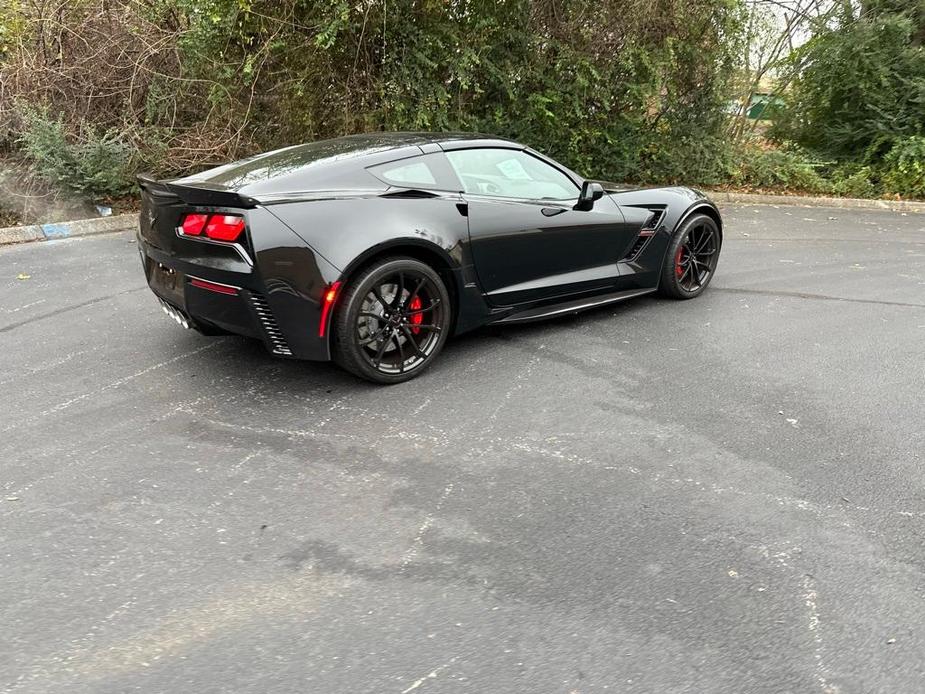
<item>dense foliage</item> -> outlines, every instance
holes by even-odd
[[[831,20],[817,27],[813,39],[788,59],[796,75],[774,131],[776,147],[730,123],[731,85],[753,80],[741,60],[750,53],[746,0],[190,0],[8,0],[0,5],[0,159],[27,169],[57,192],[97,198],[130,193],[133,174],[144,168],[162,175],[185,172],[278,146],[348,133],[383,129],[478,130],[516,138],[555,156],[590,176],[619,181],[739,186],[856,195],[924,196],[925,53],[922,48],[925,0],[869,0],[863,8],[844,0]],[[3,172],[0,164],[0,206],[3,198]]]
[[[852,175],[865,177],[868,186],[907,196],[925,196],[925,49],[925,0],[866,0],[862,3],[846,2],[838,4],[832,21],[820,29],[810,41],[789,58],[802,67],[788,95],[789,107],[783,111],[772,132],[779,140],[791,140],[823,157],[858,164]]]
[[[0,130],[10,148],[21,149],[55,179],[92,193],[111,192],[112,186],[74,172],[54,172],[57,166],[70,169],[75,146],[106,153],[123,171],[127,150],[132,163],[163,173],[186,170],[260,150],[305,140],[375,129],[478,130],[518,138],[598,177],[625,180],[720,182],[724,175],[724,158],[714,155],[723,138],[725,84],[733,68],[731,54],[743,11],[739,0],[631,0],[626,2],[581,0],[248,0],[59,0],[43,7],[22,2],[5,23]],[[48,137],[67,132],[71,149],[55,152]]]

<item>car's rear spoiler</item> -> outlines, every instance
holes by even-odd
[[[227,189],[199,186],[185,185],[157,180],[144,174],[140,174],[136,177],[140,187],[152,195],[162,197],[174,197],[189,205],[197,205],[221,207],[252,208],[258,206],[258,201],[252,198]]]

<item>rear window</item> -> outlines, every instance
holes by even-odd
[[[258,155],[186,177],[177,182],[186,183],[197,183],[202,182],[221,185],[233,189],[240,189],[246,186],[269,181],[298,173],[308,173],[315,170],[332,171],[326,167],[394,148],[388,141],[378,142],[372,137],[364,139],[358,138],[343,138],[314,142]],[[362,169],[359,164],[356,169],[359,173]]]
[[[371,168],[370,171],[379,178],[388,183],[402,186],[431,187],[436,187],[436,178],[427,163],[420,158],[406,163],[402,162],[396,162]]]
[[[455,179],[443,154],[439,153],[429,153],[369,167],[368,171],[377,178],[389,185],[397,187],[430,190],[459,190],[459,183]]]

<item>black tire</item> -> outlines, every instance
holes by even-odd
[[[446,286],[436,271],[425,263],[406,257],[391,257],[376,261],[349,280],[334,309],[333,324],[333,354],[336,362],[351,373],[367,380],[382,384],[394,384],[413,379],[431,365],[443,347],[452,325],[452,307]]]
[[[722,242],[720,231],[714,219],[704,214],[694,214],[683,223],[673,235],[664,259],[660,278],[659,291],[664,296],[675,299],[690,299],[700,295],[709,284],[715,273]]]

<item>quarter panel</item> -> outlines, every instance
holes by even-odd
[[[456,298],[457,311],[454,329],[455,335],[485,323],[490,312],[477,281],[471,259],[468,230],[467,207],[460,196],[453,194],[422,198],[396,197],[362,197],[297,201],[266,208],[305,242],[314,255],[334,270],[321,272],[327,281],[344,279],[368,259],[394,248],[418,246],[440,256],[451,271],[447,281],[452,283]]]
[[[322,298],[328,286],[337,279],[340,273],[333,265],[317,254],[298,236],[265,208],[259,208],[250,213],[251,234],[255,253],[255,264],[267,302],[294,356],[321,361],[330,357],[328,340],[319,335]]]
[[[401,241],[428,246],[441,253],[451,267],[459,268],[470,264],[468,253],[468,226],[466,216],[459,210],[463,200],[455,194],[423,198],[395,197],[366,197],[305,201],[267,207],[270,211],[298,235],[313,249],[341,272],[347,271],[358,260],[376,249]]]

